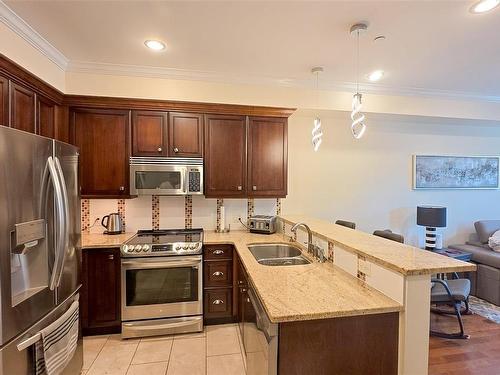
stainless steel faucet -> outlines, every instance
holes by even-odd
[[[292,226],[291,230],[296,236],[296,232],[299,227],[302,226],[305,228],[308,234],[307,249],[309,253],[312,253],[313,257],[316,257],[321,263],[325,262],[326,258],[324,254],[324,252],[320,247],[313,244],[313,241],[312,236],[313,238],[312,232],[309,226],[303,222],[299,222]]]

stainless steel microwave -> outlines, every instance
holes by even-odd
[[[199,158],[170,158],[148,157],[130,157],[130,191],[131,195],[199,195],[203,194],[203,159]]]

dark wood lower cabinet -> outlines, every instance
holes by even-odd
[[[278,375],[301,375],[305,374],[326,375],[344,374],[357,375],[374,374],[389,375],[398,373],[398,351],[399,313],[379,314],[284,323],[279,325],[278,366]]]
[[[233,322],[237,312],[235,308],[234,297],[234,285],[235,281],[233,277],[234,273],[234,262],[233,255],[235,252],[232,245],[206,245],[204,248],[204,263],[203,267],[204,279],[204,323],[208,325],[213,324],[220,324]]]
[[[83,266],[82,307],[81,305],[83,335],[93,335],[115,333],[121,332],[121,289],[120,285],[121,273],[120,250],[117,248],[101,249],[83,249]]]

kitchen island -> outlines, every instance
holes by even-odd
[[[282,216],[279,225],[281,232],[271,235],[262,235],[236,231],[228,233],[205,232],[204,245],[211,247],[224,244],[233,246],[244,273],[270,324],[276,326],[279,355],[277,367],[280,373],[293,374],[312,373],[319,374],[346,373],[427,374],[430,294],[430,277],[432,273],[475,270],[474,265],[438,255],[312,218]],[[290,231],[291,225],[302,221],[309,224],[313,232],[313,241],[329,255],[329,260],[322,264],[303,252],[312,264],[276,267],[259,264],[248,248],[249,243],[289,243],[293,235]],[[99,247],[98,235],[89,237],[82,235],[82,247]],[[303,243],[307,237],[305,232],[298,231],[296,246]]]

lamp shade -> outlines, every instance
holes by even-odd
[[[436,206],[417,206],[417,225],[429,227],[446,227],[447,223],[447,211],[446,207]]]

